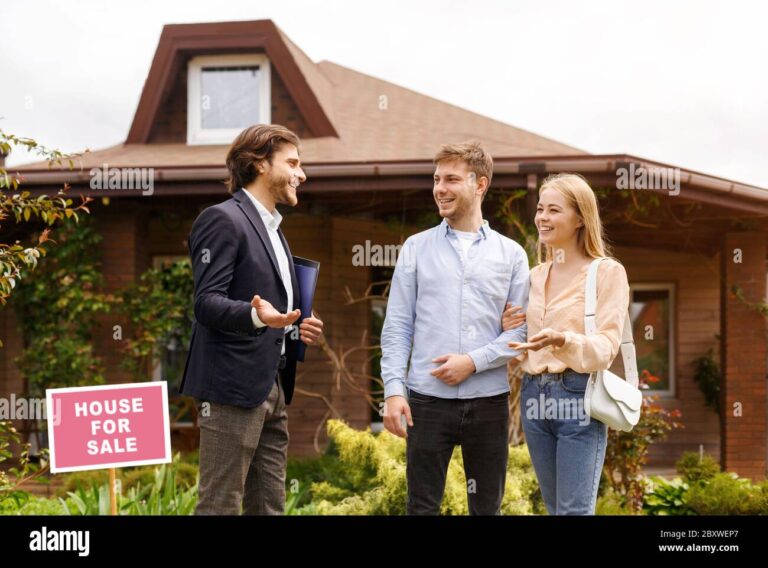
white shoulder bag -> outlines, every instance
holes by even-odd
[[[590,417],[600,421],[617,430],[628,432],[639,422],[642,405],[642,394],[638,387],[638,376],[635,347],[633,340],[630,314],[626,314],[620,348],[626,380],[607,370],[598,370],[591,373],[585,393],[584,403],[586,412]],[[597,295],[596,290],[597,272],[599,263],[606,258],[598,258],[593,261],[588,270],[585,291],[585,316],[584,321],[585,335],[596,334],[596,305]]]

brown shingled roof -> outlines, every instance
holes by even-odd
[[[152,120],[162,102],[156,91],[165,90],[173,78],[168,74],[183,72],[175,62],[176,54],[192,49],[199,53],[209,42],[219,52],[225,44],[230,49],[241,43],[245,46],[262,46],[270,56],[281,58],[276,70],[283,75],[291,74],[286,83],[296,97],[303,99],[307,115],[313,113],[314,130],[336,134],[303,139],[301,151],[304,163],[431,159],[440,144],[474,138],[483,141],[494,156],[585,155],[583,151],[393,84],[327,61],[315,63],[268,19],[263,21],[173,25],[165,27],[126,143],[88,153],[82,159],[82,167],[158,167],[223,165],[227,145],[203,145],[130,143],[147,139],[149,129],[146,122]],[[17,167],[20,171],[47,169],[45,162]],[[387,96],[387,110],[380,110],[380,96]],[[311,93],[300,90],[308,86]]]

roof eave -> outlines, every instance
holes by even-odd
[[[625,154],[612,155],[507,157],[494,158],[494,175],[522,175],[539,177],[564,171],[589,175],[599,174],[616,175],[617,169],[632,164],[636,166],[675,168],[670,165],[652,161]],[[768,190],[762,188],[676,167],[680,172],[681,196],[695,201],[768,215]],[[407,160],[403,161],[307,163],[303,166],[309,178],[385,177],[390,176],[430,176],[435,168],[431,160]],[[171,166],[154,168],[154,181],[172,183],[208,181],[220,181],[226,177],[227,172],[225,166],[202,166],[188,167]],[[57,170],[24,172],[20,169],[25,185],[53,185],[57,183],[88,184],[91,178],[90,171],[67,171]]]

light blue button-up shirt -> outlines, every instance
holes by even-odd
[[[506,302],[527,308],[529,284],[528,258],[522,247],[512,240],[491,229],[485,220],[465,257],[456,234],[444,219],[440,225],[410,237],[405,242],[398,258],[390,289],[381,340],[382,354],[381,366],[385,397],[397,395],[405,396],[406,387],[420,393],[448,399],[462,399],[491,396],[509,391],[506,363],[520,353],[507,346],[509,341],[526,342],[526,325],[503,333],[501,326],[502,315]],[[477,371],[460,384],[451,387],[429,373],[442,364],[432,363],[432,359],[448,353],[469,354]]]

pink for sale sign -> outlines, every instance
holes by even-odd
[[[46,390],[46,408],[48,425],[51,471],[55,473],[73,471],[165,463],[171,462],[171,452],[167,392],[167,383],[163,381],[145,383],[52,389]]]

